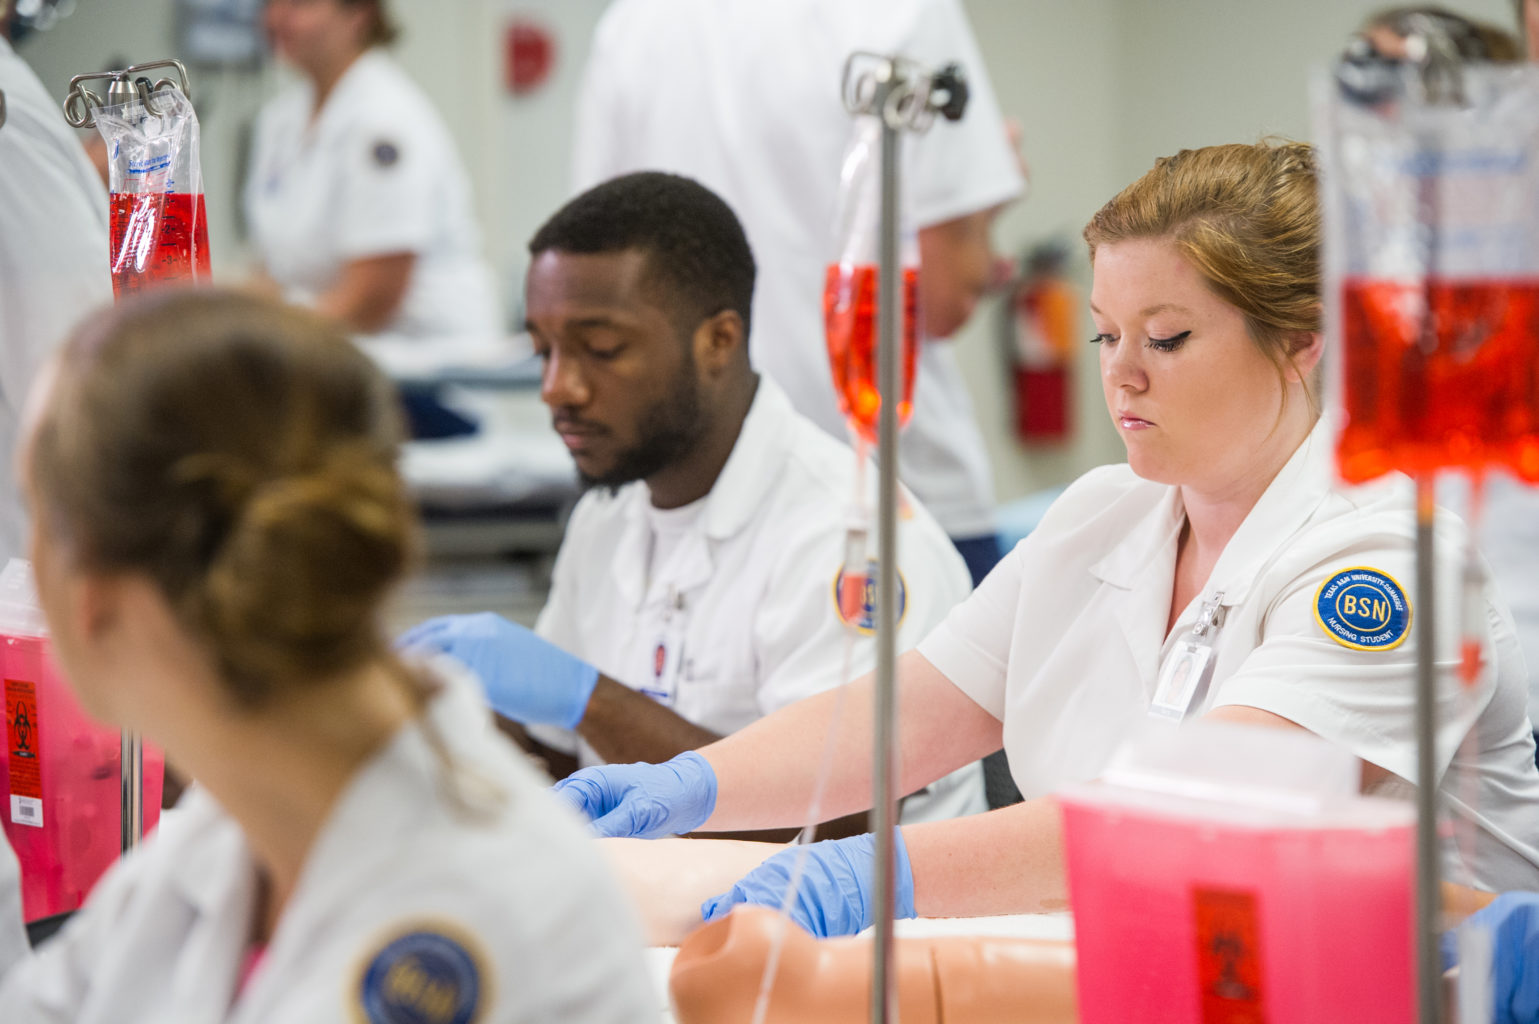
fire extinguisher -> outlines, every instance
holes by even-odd
[[[1081,296],[1066,274],[1068,250],[1061,242],[1048,242],[1031,249],[1025,259],[1025,271],[1014,292],[1008,315],[1007,348],[1012,378],[1016,433],[1024,443],[1057,443],[1068,438],[1072,413],[1073,356],[1079,334]]]

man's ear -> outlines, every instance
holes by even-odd
[[[721,373],[745,352],[747,341],[745,326],[741,316],[734,310],[723,310],[703,320],[697,328],[693,339],[696,361],[703,372],[712,375]]]

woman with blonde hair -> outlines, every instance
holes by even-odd
[[[412,344],[495,339],[503,330],[495,286],[474,217],[470,183],[447,125],[421,89],[386,51],[398,34],[385,0],[265,0],[265,23],[274,52],[299,78],[264,105],[255,128],[243,205],[262,274],[284,297],[331,316],[357,335],[392,338]]]
[[[1042,522],[941,626],[899,660],[901,793],[1004,744],[1024,803],[967,819],[902,827],[897,846],[900,915],[969,916],[1061,909],[1067,899],[1058,813],[1047,793],[1100,774],[1119,745],[1152,713],[1308,730],[1356,754],[1366,790],[1403,789],[1415,778],[1412,679],[1417,650],[1403,580],[1411,578],[1413,507],[1408,481],[1348,491],[1332,486],[1330,428],[1321,421],[1316,381],[1323,351],[1317,184],[1313,153],[1303,144],[1265,143],[1187,150],[1165,159],[1098,211],[1085,230],[1094,272],[1091,302],[1107,410],[1127,448],[1128,463],[1092,469],[1061,495]],[[666,764],[593,767],[563,782],[558,790],[608,834],[652,837],[698,830],[759,829],[793,824],[804,813],[838,696],[832,692],[792,705],[738,733]],[[1467,876],[1488,888],[1539,883],[1539,778],[1523,706],[1523,677],[1509,615],[1487,586],[1489,671],[1477,701],[1459,705],[1455,638],[1439,635],[1439,772],[1448,791],[1477,798],[1451,804],[1477,834]],[[871,836],[813,845],[792,917],[818,934],[853,933],[871,922]],[[841,752],[824,796],[824,813],[845,814],[869,802],[872,680],[852,683],[839,722]],[[790,852],[778,854],[704,908],[708,919],[743,901],[778,904],[789,872]],[[1183,692],[1180,647],[1200,623],[1219,624],[1208,675]],[[1370,585],[1378,601],[1342,614],[1316,614],[1347,583]],[[1463,540],[1456,520],[1438,526],[1444,572],[1459,564]],[[1478,760],[1454,753],[1471,732],[1480,737]],[[1438,621],[1459,621],[1451,605]]]
[[[15,859],[0,845],[0,993],[0,1019],[22,1022],[280,1021],[615,1022],[656,1019],[634,929],[583,832],[491,725],[477,684],[450,663],[413,663],[396,656],[383,634],[382,606],[412,559],[417,527],[396,463],[400,419],[392,389],[336,328],[313,315],[235,293],[193,292],[146,297],[96,316],[69,342],[35,392],[22,476],[34,515],[33,566],[59,664],[85,708],[99,720],[142,733],[196,781],[171,821],[107,874],[66,929],[31,955],[21,954]]]

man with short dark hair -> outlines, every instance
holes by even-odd
[[[775,709],[863,674],[874,665],[871,600],[858,581],[875,565],[844,565],[858,471],[852,451],[793,410],[783,391],[753,370],[747,357],[755,262],[738,220],[723,200],[688,178],[646,171],[611,180],[574,199],[551,218],[532,239],[526,298],[528,330],[545,365],[541,393],[583,479],[593,486],[573,512],[536,636],[493,616],[453,617],[419,626],[407,639],[458,656],[481,675],[496,710],[528,726],[531,744],[559,777],[592,762],[664,761],[741,728]],[[914,644],[969,590],[966,566],[930,515],[908,497],[899,535],[902,616],[899,646]],[[907,821],[983,811],[981,775],[975,764],[906,803]],[[863,831],[863,814],[838,829]],[[783,344],[783,339],[763,336],[755,345]]]

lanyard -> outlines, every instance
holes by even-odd
[[[1149,709],[1150,716],[1178,722],[1184,719],[1193,707],[1200,706],[1205,698],[1214,668],[1216,642],[1224,620],[1223,591],[1218,591],[1202,603],[1193,627],[1177,644],[1171,655],[1162,665],[1154,697]]]

